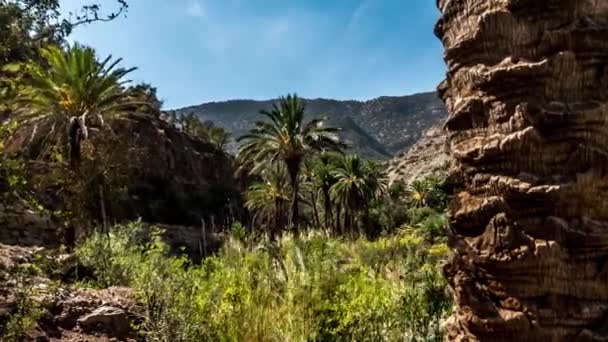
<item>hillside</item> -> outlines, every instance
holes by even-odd
[[[388,159],[408,149],[420,139],[422,133],[445,117],[446,113],[443,104],[434,92],[430,92],[400,97],[382,97],[367,101],[342,101],[327,99],[318,99],[306,100],[309,117],[326,116],[331,124],[343,128],[342,137],[352,146],[352,151],[373,159]],[[259,101],[249,100],[234,100],[222,102],[213,102],[174,110],[179,114],[194,113],[203,120],[212,122],[231,131],[235,137],[242,135],[260,118],[258,114],[259,110],[270,108],[274,100]]]
[[[416,179],[424,177],[435,173],[439,171],[446,171],[452,162],[451,158],[448,154],[446,147],[446,134],[439,124],[432,127],[423,133],[419,141],[414,144],[410,149],[395,157],[388,162],[388,176],[391,183],[398,181],[402,181],[409,184]]]

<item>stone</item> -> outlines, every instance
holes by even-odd
[[[110,336],[118,337],[127,336],[130,330],[130,325],[124,310],[110,306],[103,306],[94,310],[93,312],[78,319],[78,325],[85,330],[94,330],[101,328],[102,331]]]

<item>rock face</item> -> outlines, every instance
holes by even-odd
[[[115,212],[111,212],[110,216],[115,219],[135,219],[140,217],[147,222],[177,225],[200,225],[202,219],[225,217],[231,209],[238,208],[241,188],[240,180],[235,179],[235,166],[232,158],[212,145],[185,133],[159,118],[151,115],[134,113],[107,122],[112,132],[118,138],[113,148],[123,154],[121,164],[126,164],[126,177],[128,181],[128,197],[122,201]],[[45,129],[24,125],[6,144],[5,153],[10,154],[21,154],[31,159],[34,148],[44,136]],[[96,137],[110,134],[106,131],[101,132],[97,129],[90,129],[90,139],[86,140],[85,144],[95,141]],[[42,199],[42,203],[50,207],[63,199],[51,197]],[[47,171],[35,169],[31,173],[41,173]]]
[[[45,214],[40,212],[29,203],[13,193],[0,191],[0,242],[2,243],[23,246],[54,246],[58,244],[57,229],[57,225]]]
[[[423,133],[420,140],[406,152],[392,159],[388,165],[388,177],[391,184],[397,181],[402,181],[408,184],[412,183],[416,179],[431,175],[437,172],[441,172],[447,170],[451,163],[451,159],[448,154],[446,142],[447,137],[444,130],[439,126],[435,126]]]
[[[212,145],[192,137],[178,130],[162,120],[144,114],[134,114],[120,120],[116,120],[111,123],[113,129],[133,151],[129,157],[130,162],[130,173],[132,181],[129,187],[129,201],[125,204],[130,208],[131,218],[139,216],[146,222],[199,226],[202,219],[209,219],[212,215],[217,219],[228,215],[232,205],[236,208],[240,204],[235,202],[240,198],[240,184],[235,178],[235,166],[232,159],[223,152],[218,150]]]
[[[603,0],[438,0],[438,7],[443,14],[435,30],[446,48],[445,57],[448,67],[447,79],[439,88],[448,110],[449,147],[457,163],[451,175],[461,184],[450,213],[453,236],[450,243],[456,254],[446,267],[446,275],[455,293],[456,309],[449,331],[451,340],[513,341],[607,341],[608,335],[605,326],[608,315],[608,180],[607,127],[608,109],[608,2]]]

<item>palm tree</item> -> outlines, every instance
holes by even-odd
[[[426,205],[428,197],[431,191],[429,184],[425,179],[416,179],[410,184],[409,189],[409,196],[411,203],[418,207],[422,207]]]
[[[366,208],[368,203],[377,197],[380,191],[384,190],[385,182],[379,164],[369,161],[365,161],[356,155],[345,157],[339,167],[333,172],[337,180],[330,190],[333,197],[344,209],[344,229],[348,229],[352,233],[354,218],[360,214],[362,209]]]
[[[269,167],[263,172],[261,176],[263,180],[250,186],[248,190],[245,194],[245,207],[254,214],[252,220],[253,223],[260,223],[265,226],[270,227],[269,232],[273,238],[278,230],[285,212],[285,204],[289,201],[290,195],[289,180],[286,172],[283,166],[278,164]]]
[[[76,44],[64,51],[60,47],[51,46],[41,50],[42,64],[31,61],[18,66],[24,73],[25,86],[21,89],[18,100],[23,107],[17,114],[17,119],[23,122],[34,123],[48,122],[52,128],[46,133],[45,141],[54,133],[67,132],[71,166],[77,170],[81,160],[80,149],[82,140],[87,138],[87,122],[92,117],[97,118],[103,127],[104,119],[122,113],[136,102],[123,88],[129,81],[123,79],[136,68],[125,69],[117,67],[121,59],[114,60],[109,56],[101,62],[97,60],[93,49]]]
[[[417,207],[427,206],[438,209],[445,209],[449,197],[445,190],[446,182],[446,177],[439,174],[433,174],[426,177],[414,180],[409,187],[409,194],[410,202]]]
[[[315,189],[323,200],[324,210],[324,221],[325,227],[327,230],[331,226],[332,218],[332,201],[330,191],[332,186],[336,183],[337,179],[334,173],[336,169],[337,159],[338,155],[325,152],[320,154],[314,161],[314,163],[311,168],[311,180]]]
[[[239,150],[238,158],[244,166],[252,166],[250,173],[257,173],[268,162],[282,162],[285,166],[289,175],[292,190],[291,207],[290,211],[289,224],[297,228],[299,215],[298,208],[299,188],[298,179],[302,162],[306,156],[316,151],[331,150],[340,150],[343,146],[336,135],[337,129],[325,126],[323,120],[316,119],[304,124],[305,103],[295,95],[290,95],[281,98],[278,104],[274,104],[272,110],[259,112],[270,120],[255,122],[255,127],[247,134],[237,139],[243,143]]]

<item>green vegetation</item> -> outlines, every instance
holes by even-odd
[[[42,317],[43,312],[40,304],[34,298],[40,295],[40,290],[35,288],[32,278],[37,274],[36,268],[29,266],[15,266],[5,272],[0,272],[0,280],[7,283],[10,288],[9,293],[10,297],[14,298],[15,303],[14,308],[10,313],[6,322],[0,322],[0,340],[8,342],[14,342],[21,341],[22,336],[29,330],[35,326],[38,319]]]
[[[183,257],[171,257],[157,230],[149,234],[139,223],[116,227],[108,234],[95,234],[80,246],[77,253],[85,265],[94,269],[100,285],[128,285],[133,287],[142,306],[144,319],[139,332],[150,341],[434,341],[442,340],[440,322],[449,312],[451,306],[439,268],[447,253],[445,244],[430,244],[420,233],[421,229],[401,230],[391,237],[370,241],[365,239],[347,240],[329,238],[318,232],[310,232],[299,236],[283,235],[276,243],[260,240],[230,238],[218,254],[203,261],[202,265],[192,265]]]
[[[180,117],[175,116],[170,119],[176,125],[181,126],[184,131],[194,136],[210,143],[220,150],[224,151],[231,138],[230,133],[222,128],[216,126],[211,122],[202,122],[198,117],[191,113]]]

